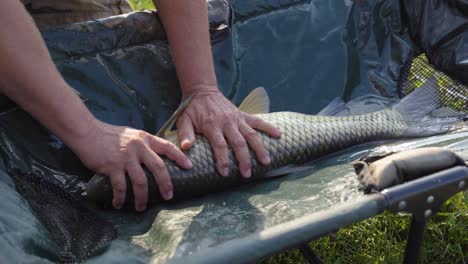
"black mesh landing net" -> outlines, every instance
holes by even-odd
[[[61,250],[59,254],[59,261],[67,263],[81,261],[89,257],[104,247],[111,241],[117,237],[117,233],[112,224],[96,215],[96,213],[92,211],[84,205],[82,200],[65,191],[62,187],[49,182],[37,175],[20,171],[14,171],[9,173],[15,183],[16,189],[27,201],[37,217],[49,232],[51,238]]]
[[[16,185],[17,190],[28,202],[38,218],[49,232],[51,237],[61,249],[59,259],[63,262],[74,262],[81,261],[91,256],[104,247],[117,236],[115,229],[111,223],[101,218],[84,204],[83,197],[78,197],[62,187],[52,183],[35,174],[15,171],[10,173]],[[427,61],[426,56],[422,55],[408,61],[403,70],[400,82],[400,92],[402,97],[421,86],[428,80],[436,81],[441,88],[441,106],[438,115],[453,115],[466,114],[468,110],[468,91],[467,87],[451,79],[447,76],[435,70]]]
[[[437,70],[429,63],[425,54],[421,54],[418,56],[413,56],[403,68],[400,80],[399,91],[400,97],[403,97],[410,93],[424,84],[428,80],[437,82],[437,84],[440,88],[440,107],[437,112],[438,115],[443,116],[449,116],[455,114],[464,114],[468,113],[468,87]]]

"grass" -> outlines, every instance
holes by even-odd
[[[423,54],[414,59],[408,79],[407,89],[406,94],[422,86],[428,78],[434,78],[441,89],[441,100],[442,106],[446,106],[459,111],[468,111],[468,105],[466,102],[466,98],[468,98],[468,89],[463,85],[452,79],[448,76],[438,71],[430,65],[426,56]]]
[[[343,264],[348,263],[380,263],[384,264],[401,263],[403,256],[405,245],[410,223],[410,217],[394,215],[388,212],[342,229],[332,236],[326,236],[309,244],[325,263]],[[446,202],[439,213],[432,218],[426,229],[424,244],[422,250],[420,263],[432,263],[443,264],[468,263],[468,193],[464,192],[454,196]],[[298,250],[291,250],[270,257],[262,261],[262,264],[285,264],[306,263]],[[427,75],[434,75],[434,70],[428,67],[417,71],[412,71],[409,80],[412,86],[419,87],[423,83],[416,73]],[[128,0],[134,10],[155,9],[151,0]],[[448,80],[437,76],[442,87],[452,85],[443,83]],[[451,104],[458,107],[458,101]]]
[[[348,263],[382,263],[386,264],[402,262],[405,245],[410,223],[410,216],[400,216],[387,213],[380,215],[342,229],[332,236],[326,236],[309,244],[325,263],[343,264]],[[439,213],[433,217],[427,227],[421,257],[420,263],[467,263],[468,243],[468,193],[464,192],[454,196],[446,202]],[[265,264],[306,263],[297,249],[271,256],[261,263]]]
[[[325,263],[341,264],[350,263],[379,263],[386,264],[402,262],[407,237],[411,220],[409,216],[400,216],[387,213],[380,215],[342,229],[334,235],[324,237],[309,244]],[[468,263],[468,191],[454,196],[445,203],[440,212],[433,217],[427,227],[421,255],[420,263],[432,263],[437,264],[448,263]],[[418,88],[433,75],[437,80],[442,92],[441,100],[442,104],[461,111],[467,111],[466,104],[461,98],[468,98],[468,89],[452,80],[447,76],[437,71],[429,65],[425,56],[421,54],[413,63],[408,80],[408,92]],[[293,250],[270,257],[261,264],[306,263],[298,250]]]
[[[155,9],[155,7],[152,1],[153,0],[128,0],[128,1],[131,6],[133,10],[137,11],[146,10]]]

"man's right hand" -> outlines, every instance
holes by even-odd
[[[113,189],[113,204],[115,208],[121,208],[124,204],[126,192],[126,175],[130,176],[135,198],[135,208],[140,211],[147,209],[148,189],[147,179],[142,168],[143,163],[154,176],[162,196],[166,199],[171,199],[173,193],[171,180],[166,167],[159,155],[164,155],[184,168],[191,168],[191,163],[182,151],[167,141],[144,132],[126,127],[115,126],[103,123],[97,120],[63,79],[52,61],[39,32],[19,0],[0,0],[0,25],[7,25],[0,28],[0,92],[5,94],[66,143],[78,156],[87,167],[94,171],[110,177]]]
[[[0,92],[6,95],[61,139],[74,151],[85,165],[92,170],[110,177],[114,196],[113,202],[114,208],[121,208],[125,201],[125,196],[127,188],[125,175],[130,177],[135,198],[135,208],[139,211],[145,210],[148,199],[148,182],[142,164],[153,174],[162,196],[166,199],[171,199],[173,194],[171,181],[166,166],[159,155],[164,155],[184,168],[191,168],[191,163],[181,150],[167,141],[144,132],[127,127],[115,126],[103,123],[97,120],[65,81],[57,70],[41,37],[31,18],[19,0],[0,0],[0,25],[7,25],[0,28]]]
[[[135,209],[138,211],[143,211],[147,208],[148,192],[148,184],[147,179],[142,167],[143,163],[153,175],[158,186],[162,197],[167,200],[172,199],[173,193],[173,186],[167,169],[165,164],[159,155],[164,155],[175,162],[183,168],[188,169],[192,168],[192,163],[181,150],[170,142],[142,131],[126,127],[109,125],[93,119],[89,132],[86,136],[79,138],[70,144],[72,148],[82,161],[89,169],[109,177],[113,188],[113,207],[119,210],[125,202],[126,190],[129,186],[126,186],[126,175],[130,176],[135,200]]]

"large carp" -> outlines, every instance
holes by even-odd
[[[281,112],[269,113],[269,100],[264,88],[258,88],[251,93],[239,107],[243,111],[254,114],[278,127],[282,132],[281,138],[273,138],[263,133],[258,133],[271,156],[271,164],[267,166],[260,165],[252,151],[252,177],[247,179],[240,176],[240,172],[233,151],[229,150],[230,163],[228,176],[223,177],[217,171],[212,149],[207,139],[198,135],[192,148],[186,152],[194,167],[189,170],[182,169],[168,159],[164,159],[172,179],[175,200],[188,198],[237,186],[259,179],[283,175],[302,169],[304,164],[330,154],[362,143],[379,140],[401,138],[426,136],[445,133],[454,129],[464,119],[460,116],[440,118],[430,115],[439,105],[439,89],[435,80],[428,80],[423,86],[404,98],[397,104],[391,108],[367,114],[352,116],[327,116],[346,106],[336,101],[320,113],[324,115],[308,115],[290,112]],[[108,178],[96,174],[87,185],[87,196],[94,201],[102,205],[111,205],[112,197],[112,188]],[[149,206],[164,201],[160,195],[151,173],[147,172],[149,188],[148,202]],[[127,188],[126,206],[132,207],[133,203],[132,188]],[[172,131],[166,138],[177,144],[176,132]]]

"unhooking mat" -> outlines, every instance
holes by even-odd
[[[70,201],[80,200],[84,182],[92,176],[58,138],[50,134],[28,115],[10,103],[4,103],[0,116],[0,148],[1,152],[0,193],[3,201],[0,206],[0,257],[15,262],[36,262],[74,261],[87,258],[88,263],[190,261],[192,256],[219,256],[228,252],[237,256],[230,261],[241,262],[244,252],[229,252],[227,245],[249,244],[256,235],[267,238],[270,231],[285,225],[299,225],[301,219],[335,209],[337,213],[326,222],[328,229],[336,229],[380,213],[384,208],[375,202],[369,201],[358,190],[358,182],[349,163],[372,152],[387,152],[425,146],[447,146],[468,160],[468,131],[423,139],[372,143],[356,147],[315,162],[311,170],[268,181],[260,182],[226,192],[204,196],[187,202],[157,206],[142,214],[102,210],[82,204],[73,209],[86,211],[84,218],[67,215],[70,211],[55,210],[46,225],[31,208],[51,209],[47,199],[32,205],[14,190],[11,176],[17,172],[25,177],[39,177],[45,181],[31,180],[30,184],[44,185],[47,192]],[[210,25],[219,87],[227,97],[238,103],[256,86],[265,86],[271,97],[272,111],[288,110],[312,114],[317,112],[337,96],[353,101],[349,105],[354,113],[373,111],[395,102],[404,91],[405,84],[422,82],[428,78],[420,71],[410,74],[404,74],[417,49],[402,21],[399,1],[361,1],[355,5],[350,1],[298,1],[210,1]],[[46,30],[43,35],[57,67],[93,113],[100,119],[113,124],[126,125],[155,133],[178,105],[180,95],[176,76],[162,26],[154,13],[145,12]],[[46,226],[55,225],[60,232],[64,226],[60,219],[64,217],[76,225],[77,230],[65,230],[71,240],[83,230],[96,230],[107,235],[72,251],[64,239],[51,236]],[[466,111],[466,88],[449,84],[461,100],[456,106]],[[266,243],[251,248],[259,257],[269,252]],[[315,236],[324,235],[318,227],[311,231]],[[99,223],[99,229],[90,229],[91,223]],[[111,225],[117,233],[104,230]],[[57,208],[68,205],[57,202]],[[26,188],[24,193],[35,194]],[[49,186],[60,186],[59,191]],[[46,191],[37,194],[45,196]]]

